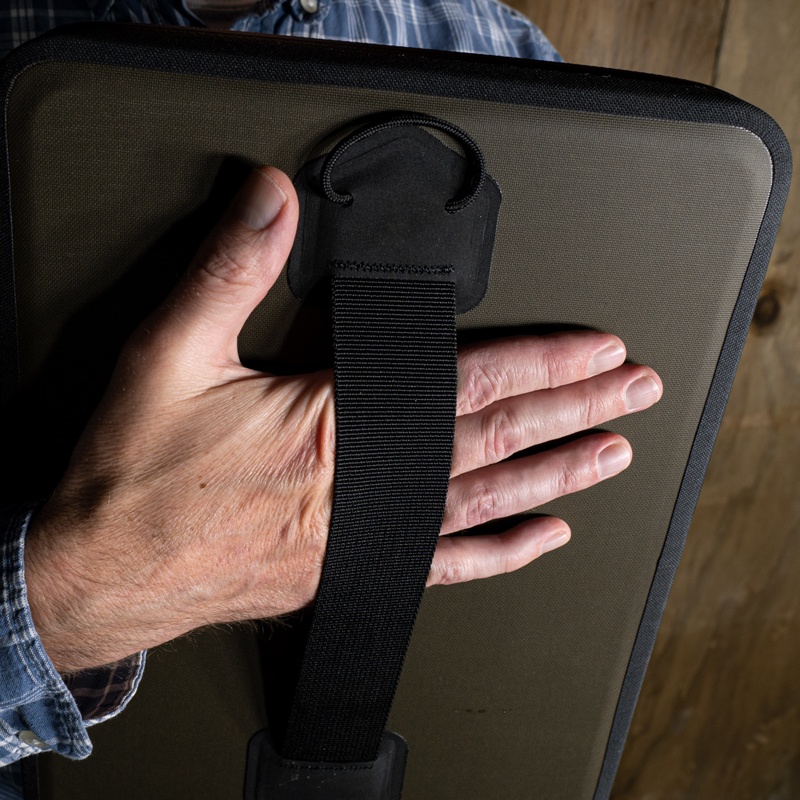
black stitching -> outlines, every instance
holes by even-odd
[[[358,771],[371,770],[374,766],[371,764],[360,766],[356,766],[340,764],[331,766],[321,765],[305,764],[287,760],[281,760],[281,766],[286,769],[329,771]]]
[[[332,261],[330,264],[332,270],[347,270],[365,272],[402,273],[411,274],[446,275],[453,273],[453,267],[449,265],[428,266],[418,265],[400,265],[360,262]]]

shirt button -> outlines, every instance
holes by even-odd
[[[311,14],[315,14],[318,10],[319,7],[318,0],[301,0],[301,6],[307,13]]]
[[[47,743],[40,739],[33,731],[28,730],[24,730],[18,733],[18,737],[20,741],[27,745],[39,748],[44,748],[48,747]]]

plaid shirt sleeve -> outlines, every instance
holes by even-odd
[[[523,14],[498,0],[318,0],[316,12],[308,13],[299,0],[254,0],[253,7],[233,22],[231,30],[464,52],[562,62],[561,57],[539,28]],[[187,5],[185,0],[11,0],[0,4],[0,58],[25,41],[55,27],[74,22],[100,21],[208,27]]]
[[[299,0],[283,0],[265,12],[251,11],[233,23],[231,30],[268,33],[470,53],[474,53],[552,61],[563,60],[540,29],[522,13],[497,0],[318,0],[316,12],[308,13]],[[126,5],[136,3],[140,0],[122,0]],[[205,24],[195,18],[194,24]]]
[[[88,727],[113,717],[124,709],[138,687],[146,663],[144,651],[116,663],[62,677],[56,670],[46,653],[33,625],[28,604],[24,574],[24,537],[36,504],[30,504],[20,508],[0,510],[0,690],[0,766],[8,765],[25,756],[51,750],[73,759],[84,759],[91,753],[92,745],[87,733]]]

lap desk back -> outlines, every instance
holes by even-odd
[[[488,293],[480,305],[457,318],[460,341],[582,326],[616,333],[626,343],[630,360],[652,366],[664,380],[664,397],[656,407],[606,426],[628,437],[635,455],[631,468],[610,481],[535,510],[565,518],[574,532],[570,545],[508,576],[426,591],[388,725],[405,736],[410,748],[403,798],[607,798],[633,709],[773,244],[790,177],[790,154],[781,130],[762,112],[724,93],[697,84],[640,74],[475,55],[160,27],[98,24],[65,26],[18,48],[1,65],[5,99],[2,199],[2,357],[6,459],[17,466],[4,501],[47,496],[104,387],[124,338],[171,287],[253,164],[273,164],[293,177],[331,132],[374,112],[400,108],[441,117],[466,130],[482,147],[488,171],[503,191]],[[89,730],[96,750],[82,763],[50,755],[37,757],[42,798],[240,798],[247,741],[266,724],[278,636],[266,633],[207,631],[152,651],[138,694],[119,717]],[[277,372],[302,372],[330,364],[330,323],[314,308],[295,299],[283,276],[249,320],[239,340],[244,363]]]

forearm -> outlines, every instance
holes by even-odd
[[[6,511],[2,516],[2,534],[0,602],[4,646],[0,648],[0,672],[2,676],[2,693],[0,697],[0,724],[1,738],[0,763],[10,763],[22,757],[51,748],[69,757],[84,758],[91,752],[91,746],[74,699],[48,657],[37,635],[29,610],[24,575],[24,555],[25,533],[33,508],[28,506]]]
[[[123,710],[137,689],[145,664],[145,652],[140,652],[123,661],[93,670],[62,676],[46,650],[35,626],[30,610],[25,565],[27,560],[26,541],[34,506],[30,505],[0,511],[0,683],[0,765],[9,764],[25,756],[51,749],[67,758],[82,759],[90,754],[92,747],[86,728],[116,715]]]
[[[24,560],[25,578],[31,618],[43,646],[56,670],[63,676],[116,660],[100,652],[102,648],[98,641],[97,620],[93,619],[91,609],[102,581],[102,569],[100,564],[91,564],[94,588],[88,583],[86,574],[82,574],[71,545],[71,537],[52,531],[53,524],[41,512],[31,520],[26,538]],[[102,635],[108,647],[109,632],[105,630]],[[82,559],[92,559],[88,549],[82,555]]]

